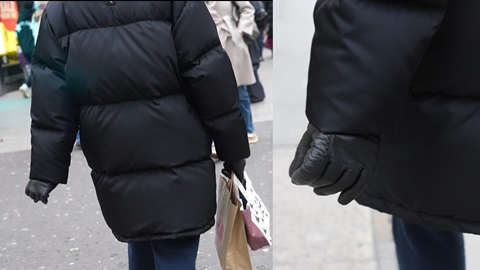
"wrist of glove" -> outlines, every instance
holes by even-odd
[[[294,159],[291,164],[289,170],[289,174],[293,183],[297,185],[307,185],[314,188],[314,192],[318,195],[329,195],[341,192],[338,201],[341,205],[346,205],[356,198],[363,190],[372,178],[375,167],[380,140],[379,136],[354,135],[336,134],[325,134],[318,130],[313,125],[309,124],[297,148]]]
[[[36,204],[38,201],[42,201],[45,204],[49,203],[48,202],[49,193],[58,185],[53,183],[38,180],[30,179],[25,189],[25,194],[31,198]]]

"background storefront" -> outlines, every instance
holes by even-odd
[[[21,6],[23,1],[0,1],[0,61],[1,65],[0,70],[0,96],[10,91],[17,90],[19,86],[23,83],[24,77],[22,69],[19,63],[16,51],[17,39],[15,33],[15,29],[18,18],[18,10]]]

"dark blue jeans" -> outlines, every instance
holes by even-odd
[[[458,232],[454,232],[429,228],[408,223],[399,218],[393,217],[392,222],[394,239],[396,246],[396,252],[400,270],[465,270],[465,258],[463,234]]]
[[[257,44],[259,52],[259,57],[261,57],[263,56],[264,38],[263,34],[265,29],[264,25],[258,26],[257,24],[260,33],[261,33],[259,37],[257,39]]]
[[[192,237],[164,240],[137,242],[132,242],[128,244],[128,252],[129,270],[158,270],[163,269],[168,270],[172,269],[179,270],[195,270],[195,265],[199,244],[200,235]]]
[[[243,117],[245,121],[246,128],[248,133],[252,133],[254,132],[254,128],[252,119],[252,115],[250,105],[250,98],[249,96],[247,87],[243,85],[238,87],[239,101],[239,107]]]

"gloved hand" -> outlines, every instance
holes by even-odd
[[[241,159],[236,161],[230,162],[224,162],[224,169],[222,169],[222,172],[225,176],[230,178],[231,173],[232,171],[242,184],[245,189],[246,187],[246,181],[244,175],[244,170],[246,163],[245,159]],[[242,203],[245,208],[246,208],[247,202],[246,198],[244,196],[240,191],[239,194]]]
[[[48,182],[30,179],[27,185],[25,190],[25,194],[34,200],[35,204],[36,203],[41,200],[44,204],[47,204],[49,195],[49,193],[58,185],[56,184]]]
[[[233,172],[239,180],[243,183],[244,181],[244,170],[246,163],[245,159],[241,159],[239,160],[227,162],[224,162],[224,168],[227,172],[231,173],[233,170]],[[226,176],[229,177],[229,176],[230,175]]]
[[[360,194],[372,178],[375,167],[380,140],[379,136],[354,135],[336,134],[325,134],[316,129],[313,125],[309,124],[297,148],[295,156],[290,166],[289,174],[293,183],[297,185],[307,185],[314,188],[314,192],[318,195],[330,195],[339,192],[338,202],[343,205],[348,204]]]

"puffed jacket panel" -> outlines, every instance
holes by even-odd
[[[407,96],[409,89],[409,81],[419,64],[422,56],[428,47],[432,36],[437,31],[446,9],[413,1],[368,1],[346,0],[322,0],[317,2],[314,13],[315,31],[312,43],[307,92],[307,104],[306,113],[310,123],[325,133],[384,134],[392,131],[403,101]]]

